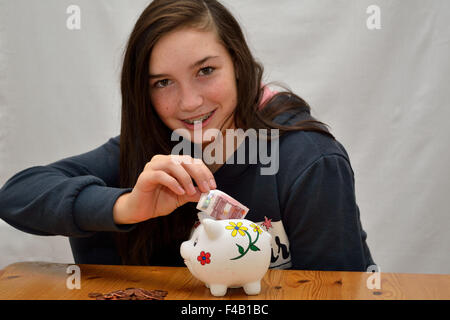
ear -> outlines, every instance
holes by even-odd
[[[223,231],[223,229],[221,223],[217,222],[216,220],[210,219],[203,219],[202,221],[202,225],[203,225],[206,232],[206,233],[211,240],[213,240],[219,237]]]

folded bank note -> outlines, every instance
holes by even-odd
[[[221,191],[216,189],[217,190],[212,190],[208,193],[203,193],[201,196],[196,208],[201,211],[207,214],[217,220],[230,219],[243,219],[246,215],[248,213],[249,209],[233,198],[225,193]]]

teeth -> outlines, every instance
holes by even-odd
[[[186,122],[190,124],[194,124],[196,122],[200,122],[198,121],[202,122],[211,116],[212,112],[209,113],[199,118],[195,119],[187,120],[183,120]]]

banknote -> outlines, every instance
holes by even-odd
[[[221,191],[216,189],[217,190],[212,190],[208,193],[203,193],[201,196],[196,208],[201,211],[218,220],[229,219],[243,219],[246,215],[248,213],[249,209],[245,206],[227,194]]]

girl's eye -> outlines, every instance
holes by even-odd
[[[214,68],[209,66],[201,69],[200,68],[199,74],[202,75],[208,75],[212,73],[216,69]]]
[[[156,82],[155,82],[153,86],[157,88],[162,88],[166,87],[170,84],[170,80],[166,79],[162,79],[164,80],[160,80]]]

